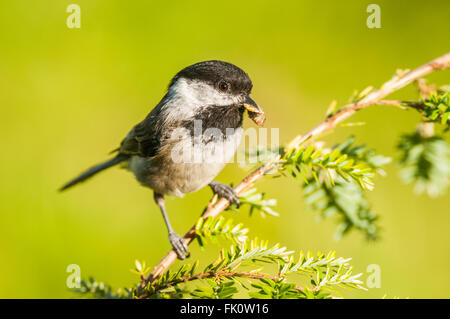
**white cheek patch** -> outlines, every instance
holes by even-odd
[[[169,121],[173,120],[186,119],[191,118],[199,111],[203,108],[213,105],[220,106],[225,106],[237,104],[241,101],[239,97],[219,92],[211,85],[197,80],[187,80],[183,78],[180,78],[172,85],[169,91],[169,98],[167,103],[163,109]]]
[[[195,80],[187,82],[188,81],[184,80],[185,85],[182,86],[183,92],[186,96],[190,96],[198,105],[205,106],[211,105],[222,106],[226,106],[236,104],[237,98],[229,94],[218,92],[212,85],[199,81]]]

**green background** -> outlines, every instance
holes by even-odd
[[[330,102],[336,98],[341,106],[346,103],[353,90],[381,84],[389,79],[396,70],[416,67],[448,51],[450,1],[376,1],[381,7],[381,29],[369,29],[366,25],[368,1],[160,1],[75,1],[81,8],[81,29],[69,29],[66,25],[68,1],[4,1],[0,2],[0,199],[0,298],[69,298],[75,296],[66,286],[68,264],[80,264],[82,277],[93,276],[116,287],[129,286],[138,279],[129,270],[137,259],[155,265],[169,248],[166,230],[150,190],[140,187],[129,172],[115,168],[66,193],[57,193],[57,188],[84,169],[106,158],[133,125],[142,120],[162,96],[171,77],[183,67],[202,60],[219,59],[234,63],[248,72],[254,83],[253,97],[267,112],[266,128],[280,128],[280,142],[286,142],[321,121]],[[339,256],[352,257],[356,272],[365,272],[369,263],[381,266],[381,287],[357,292],[343,292],[345,296],[363,298],[389,296],[420,298],[449,298],[450,268],[448,195],[436,199],[413,195],[412,186],[402,184],[398,177],[398,167],[395,161],[387,166],[388,177],[376,179],[376,188],[369,195],[383,227],[380,242],[367,243],[361,233],[353,232],[337,243],[333,239],[336,219],[317,223],[312,212],[306,210],[298,183],[290,179],[264,180],[256,186],[270,198],[277,198],[279,218],[254,216],[249,219],[246,210],[234,217],[250,228],[251,234],[299,250],[323,251],[336,250]],[[325,139],[331,143],[343,140],[352,134],[384,155],[396,157],[395,145],[400,134],[413,130],[420,117],[416,112],[381,106],[365,110],[353,117],[351,121],[367,121],[365,126],[339,129]],[[180,199],[169,199],[167,205],[174,228],[182,234],[196,220],[212,193],[208,188]],[[219,182],[236,183],[249,172],[231,163],[218,177]],[[194,243],[191,248],[193,258],[199,258],[204,263],[215,259],[219,247],[210,244],[204,253]],[[431,75],[430,79],[440,84],[449,83],[449,71]],[[414,86],[395,94],[393,98],[417,98]],[[247,119],[244,124],[248,127],[255,125]]]

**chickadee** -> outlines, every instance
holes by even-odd
[[[232,187],[213,180],[234,155],[239,144],[242,133],[243,113],[247,110],[250,118],[261,127],[265,121],[264,111],[249,97],[252,87],[252,83],[248,75],[240,68],[232,64],[215,60],[193,64],[183,69],[173,77],[163,98],[142,122],[133,127],[116,150],[116,156],[89,169],[63,186],[60,190],[65,190],[108,168],[121,163],[134,174],[137,180],[144,186],[151,188],[154,192],[154,200],[161,210],[169,235],[169,240],[179,259],[184,259],[189,256],[189,251],[181,236],[174,232],[165,209],[164,195],[182,196],[187,193],[194,192],[209,184],[215,194],[239,205],[238,197]],[[208,149],[207,156],[197,156],[196,143],[200,141],[201,149]],[[191,154],[194,149],[194,160],[188,156],[178,156],[180,152]],[[214,134],[206,133],[213,130]]]

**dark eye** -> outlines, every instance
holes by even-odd
[[[219,90],[223,92],[225,92],[229,90],[229,84],[227,82],[223,81],[222,80],[219,84]]]

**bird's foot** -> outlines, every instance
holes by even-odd
[[[173,249],[177,255],[179,260],[183,260],[189,257],[190,253],[188,248],[184,240],[181,236],[174,232],[170,232],[169,235],[169,240],[171,244]]]
[[[216,194],[220,197],[226,198],[231,204],[235,203],[238,208],[239,208],[240,203],[238,195],[234,189],[230,186],[218,182],[212,181],[209,185],[215,194]]]

